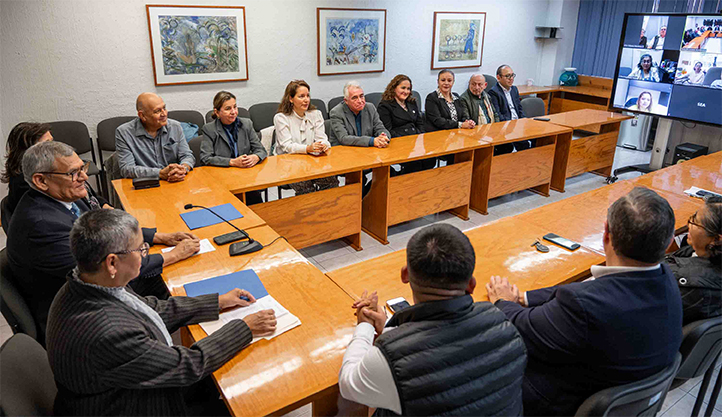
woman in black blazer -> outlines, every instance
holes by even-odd
[[[469,129],[475,127],[475,122],[470,120],[465,108],[458,98],[454,96],[451,90],[454,84],[455,77],[453,72],[449,70],[442,70],[438,75],[437,81],[438,85],[437,90],[427,95],[425,103],[426,119],[425,128],[427,132],[449,129],[465,128]]]
[[[423,119],[420,111],[415,99],[412,95],[412,84],[410,78],[404,74],[399,74],[392,79],[387,86],[378,107],[379,116],[384,125],[391,135],[391,138],[402,136],[417,135],[425,132]],[[410,162],[402,164],[401,174],[411,173],[435,167],[436,158]]]

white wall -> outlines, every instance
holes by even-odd
[[[243,2],[227,0],[175,0],[172,4],[242,5],[246,7],[249,70],[249,81],[160,87],[154,85],[145,5],[148,0],[0,0],[0,89],[0,128],[2,147],[11,128],[20,121],[78,120],[87,124],[94,138],[97,123],[108,117],[134,114],[134,100],[142,91],[155,91],[163,97],[169,109],[194,109],[204,113],[210,109],[213,96],[218,90],[227,89],[237,95],[240,106],[246,107],[258,102],[279,100],[285,86],[291,79],[302,78],[310,83],[313,97],[325,100],[341,95],[343,83],[352,78],[360,81],[367,92],[381,91],[395,74],[404,73],[410,76],[423,97],[436,87],[436,71],[430,71],[430,60],[434,11],[486,11],[487,15],[482,68],[458,69],[456,91],[462,92],[469,75],[475,72],[494,73],[497,66],[503,63],[510,64],[518,75],[518,84],[529,78],[539,80],[542,44],[534,41],[535,25],[541,25],[548,21],[549,0],[483,0],[472,2],[460,0],[247,0]],[[386,71],[382,73],[317,77],[316,30],[316,7],[387,8]],[[576,4],[572,25],[566,26],[565,50],[571,54],[579,0],[563,0]],[[557,64],[553,59],[547,66]]]

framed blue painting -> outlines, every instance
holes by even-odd
[[[318,76],[327,75],[361,73],[384,72],[385,65],[386,9],[317,8]]]
[[[248,79],[248,71],[245,16],[245,8],[232,6],[196,6],[146,5],[151,46],[151,53],[156,86],[199,83],[243,81]]]

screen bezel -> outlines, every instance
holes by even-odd
[[[720,18],[721,14],[699,13],[625,13],[622,30],[619,43],[612,88],[612,94],[609,100],[609,110],[623,111],[629,113],[652,116],[685,122],[707,125],[717,127],[722,127],[722,122],[718,124],[712,122],[696,120],[648,112],[617,107],[614,104],[614,100],[617,89],[617,83],[619,79],[620,63],[621,58],[624,47],[624,42],[626,33],[628,17],[631,16],[684,16],[715,17]],[[722,90],[718,91],[722,94]]]

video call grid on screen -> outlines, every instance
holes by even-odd
[[[722,15],[682,14],[653,15],[649,14],[627,14],[619,48],[612,102],[613,108],[644,114],[651,114],[695,122],[722,125]]]

